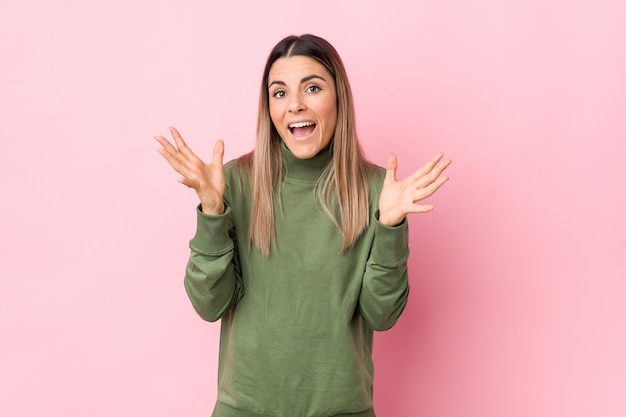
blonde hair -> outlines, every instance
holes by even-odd
[[[237,166],[246,170],[250,179],[252,201],[249,230],[249,245],[254,244],[265,256],[269,256],[272,243],[276,248],[276,235],[274,213],[275,202],[279,204],[285,164],[282,149],[282,141],[270,118],[268,85],[269,71],[276,60],[283,57],[306,56],[318,60],[334,78],[337,97],[337,122],[331,145],[332,159],[316,183],[315,192],[321,207],[343,235],[342,253],[351,247],[369,224],[368,183],[368,172],[371,166],[364,156],[357,137],[352,93],[343,63],[335,48],[325,40],[313,35],[307,34],[300,36],[290,36],[283,39],[273,48],[266,62],[260,92],[257,125],[257,142],[255,150],[239,158]]]

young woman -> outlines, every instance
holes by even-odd
[[[407,214],[428,212],[434,207],[417,203],[436,192],[448,178],[441,173],[451,163],[438,155],[403,181],[396,181],[396,156],[390,155],[386,171],[366,161],[357,138],[352,95],[344,67],[335,49],[325,40],[312,35],[286,37],[275,46],[267,60],[261,86],[256,150],[223,165],[224,143],[217,141],[210,165],[203,162],[188,148],[180,134],[171,127],[175,145],[159,135],[160,153],[182,177],[181,183],[195,190],[199,198],[196,235],[190,242],[191,254],[185,274],[185,288],[196,311],[205,321],[221,320],[221,333],[217,399],[213,417],[374,417],[372,345],[374,332],[388,329],[394,325],[406,305],[409,289],[407,274],[408,242]]]

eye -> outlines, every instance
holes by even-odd
[[[315,93],[321,91],[321,88],[319,86],[315,85],[311,85],[305,89],[305,92]]]
[[[272,95],[273,97],[278,98],[284,98],[286,94],[286,92],[282,90],[276,90]]]

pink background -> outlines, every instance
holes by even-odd
[[[0,416],[208,416],[214,403],[219,325],[202,322],[191,309],[181,282],[194,225],[195,194],[176,183],[177,177],[157,152],[153,135],[166,134],[169,124],[178,127],[196,152],[208,157],[216,139],[225,139],[228,160],[248,151],[253,146],[259,83],[264,60],[271,47],[286,34],[312,32],[329,39],[343,56],[356,95],[359,132],[369,158],[382,165],[390,152],[398,152],[402,177],[441,149],[453,160],[450,182],[432,200],[438,211],[411,219],[411,294],[408,308],[395,329],[376,335],[376,406],[380,417],[626,416],[626,8],[621,0],[520,1],[484,0],[399,1],[231,2],[143,0],[71,1],[3,0],[0,10],[2,156],[0,166],[1,213],[0,224]]]

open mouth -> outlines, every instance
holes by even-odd
[[[312,134],[316,127],[315,123],[311,121],[305,121],[293,123],[288,126],[291,133],[294,137],[304,137],[308,136]]]

